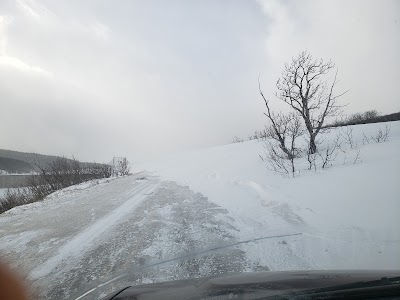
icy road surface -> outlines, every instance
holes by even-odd
[[[157,178],[138,179],[134,176],[102,182],[92,186],[85,184],[53,194],[43,202],[16,208],[0,216],[0,250],[3,258],[11,262],[31,283],[35,295],[41,299],[68,299],[86,291],[88,284],[100,278],[105,278],[125,270],[132,271],[147,264],[181,256],[188,252],[217,245],[223,241],[234,243],[233,232],[237,229],[232,226],[226,211],[211,203],[203,196],[173,182],[160,182]],[[162,280],[204,276],[223,272],[244,270],[246,263],[243,252],[235,247],[225,248],[222,254],[218,252],[207,253],[199,257],[183,261],[173,261],[155,268],[149,268],[137,273],[133,278],[137,282],[148,282]],[[129,284],[123,281],[116,284],[122,287]]]

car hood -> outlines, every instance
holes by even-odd
[[[386,279],[400,276],[400,271],[293,271],[289,272],[264,272],[229,274],[198,279],[194,279],[174,281],[142,285],[128,287],[107,297],[102,300],[143,299],[249,299],[272,296],[285,295],[303,291],[328,289],[331,287],[339,287],[362,282],[377,282],[388,280]]]

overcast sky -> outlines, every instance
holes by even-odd
[[[264,125],[263,104],[258,94],[257,79],[260,74],[264,91],[276,109],[282,109],[282,103],[274,99],[275,84],[285,62],[303,50],[307,50],[314,56],[332,60],[338,66],[340,82],[338,90],[351,90],[342,100],[348,104],[347,113],[376,109],[381,113],[400,111],[398,88],[400,81],[400,1],[336,1],[307,1],[195,0],[191,1],[73,0],[0,0],[0,148],[49,154],[74,156],[82,160],[108,162],[115,156],[126,156],[133,162],[169,152],[228,143],[234,135],[246,137]]]

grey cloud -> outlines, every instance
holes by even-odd
[[[389,86],[398,81],[399,25],[389,21],[397,17],[395,2],[387,2],[388,9],[374,2],[364,2],[363,15],[359,16],[360,2],[322,2],[308,1],[301,5],[294,1],[108,1],[57,1],[11,0],[0,3],[1,15],[11,20],[6,27],[0,27],[0,42],[6,40],[5,60],[12,58],[31,68],[43,70],[43,74],[0,64],[0,112],[5,117],[0,118],[0,148],[68,155],[73,154],[82,159],[108,161],[114,155],[126,155],[133,161],[172,151],[225,143],[235,135],[246,136],[263,126],[262,105],[257,89],[257,78],[260,73],[265,92],[272,97],[275,82],[284,61],[306,48],[318,56],[333,58],[340,70],[343,88],[351,88],[352,111],[375,108],[384,112],[399,109],[398,103],[391,95],[391,88],[384,92],[384,100],[376,102],[382,84]],[[360,72],[367,60],[372,73],[384,68],[388,76],[371,80],[367,76],[360,80]],[[379,53],[382,59],[375,59],[374,53]]]

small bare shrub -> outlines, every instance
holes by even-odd
[[[356,155],[353,160],[353,164],[356,164],[361,162],[362,161],[360,153],[360,150],[358,150],[356,154]]]
[[[340,130],[340,134],[344,140],[350,147],[352,149],[357,148],[357,143],[355,143],[353,135],[353,128],[349,127],[351,126],[346,126],[345,128],[341,128]]]
[[[244,141],[245,140],[236,136],[232,139],[231,144],[239,143],[243,143]]]
[[[12,188],[14,189],[8,189],[6,193],[3,197],[0,197],[0,213],[2,213],[17,206],[18,206],[30,203],[35,202],[35,198],[33,196],[29,191],[27,188],[15,188],[17,189]]]
[[[317,152],[322,162],[322,166],[321,166],[323,169],[332,166],[333,161],[335,161],[338,155],[338,151],[339,151],[341,147],[340,140],[340,135],[337,135],[333,142],[328,144],[323,152],[319,151]]]
[[[31,176],[28,180],[28,188],[9,189],[5,195],[0,198],[0,213],[17,206],[39,201],[43,200],[48,195],[60,189],[86,181],[101,178],[111,177],[111,166],[98,164],[84,164],[75,159],[68,159],[61,157],[51,163],[44,166],[38,160],[35,164],[40,174]],[[121,174],[125,175],[129,174],[129,162],[126,160],[121,164],[120,169]]]
[[[265,142],[264,146],[266,150],[266,157],[269,164],[275,172],[287,175],[292,174],[293,178],[296,174],[295,159],[300,156],[301,150],[296,145],[296,141],[303,133],[300,116],[299,118],[296,114],[290,114],[285,116],[280,114],[270,119],[272,124],[270,127],[266,127],[265,134],[268,139]]]
[[[380,143],[388,141],[389,135],[391,128],[389,125],[385,125],[384,129],[380,128],[379,128],[378,132],[373,135],[371,135],[371,139],[375,141],[376,143]]]
[[[362,140],[363,145],[369,144],[370,142],[370,138],[368,138],[366,134],[363,132],[363,142]]]

